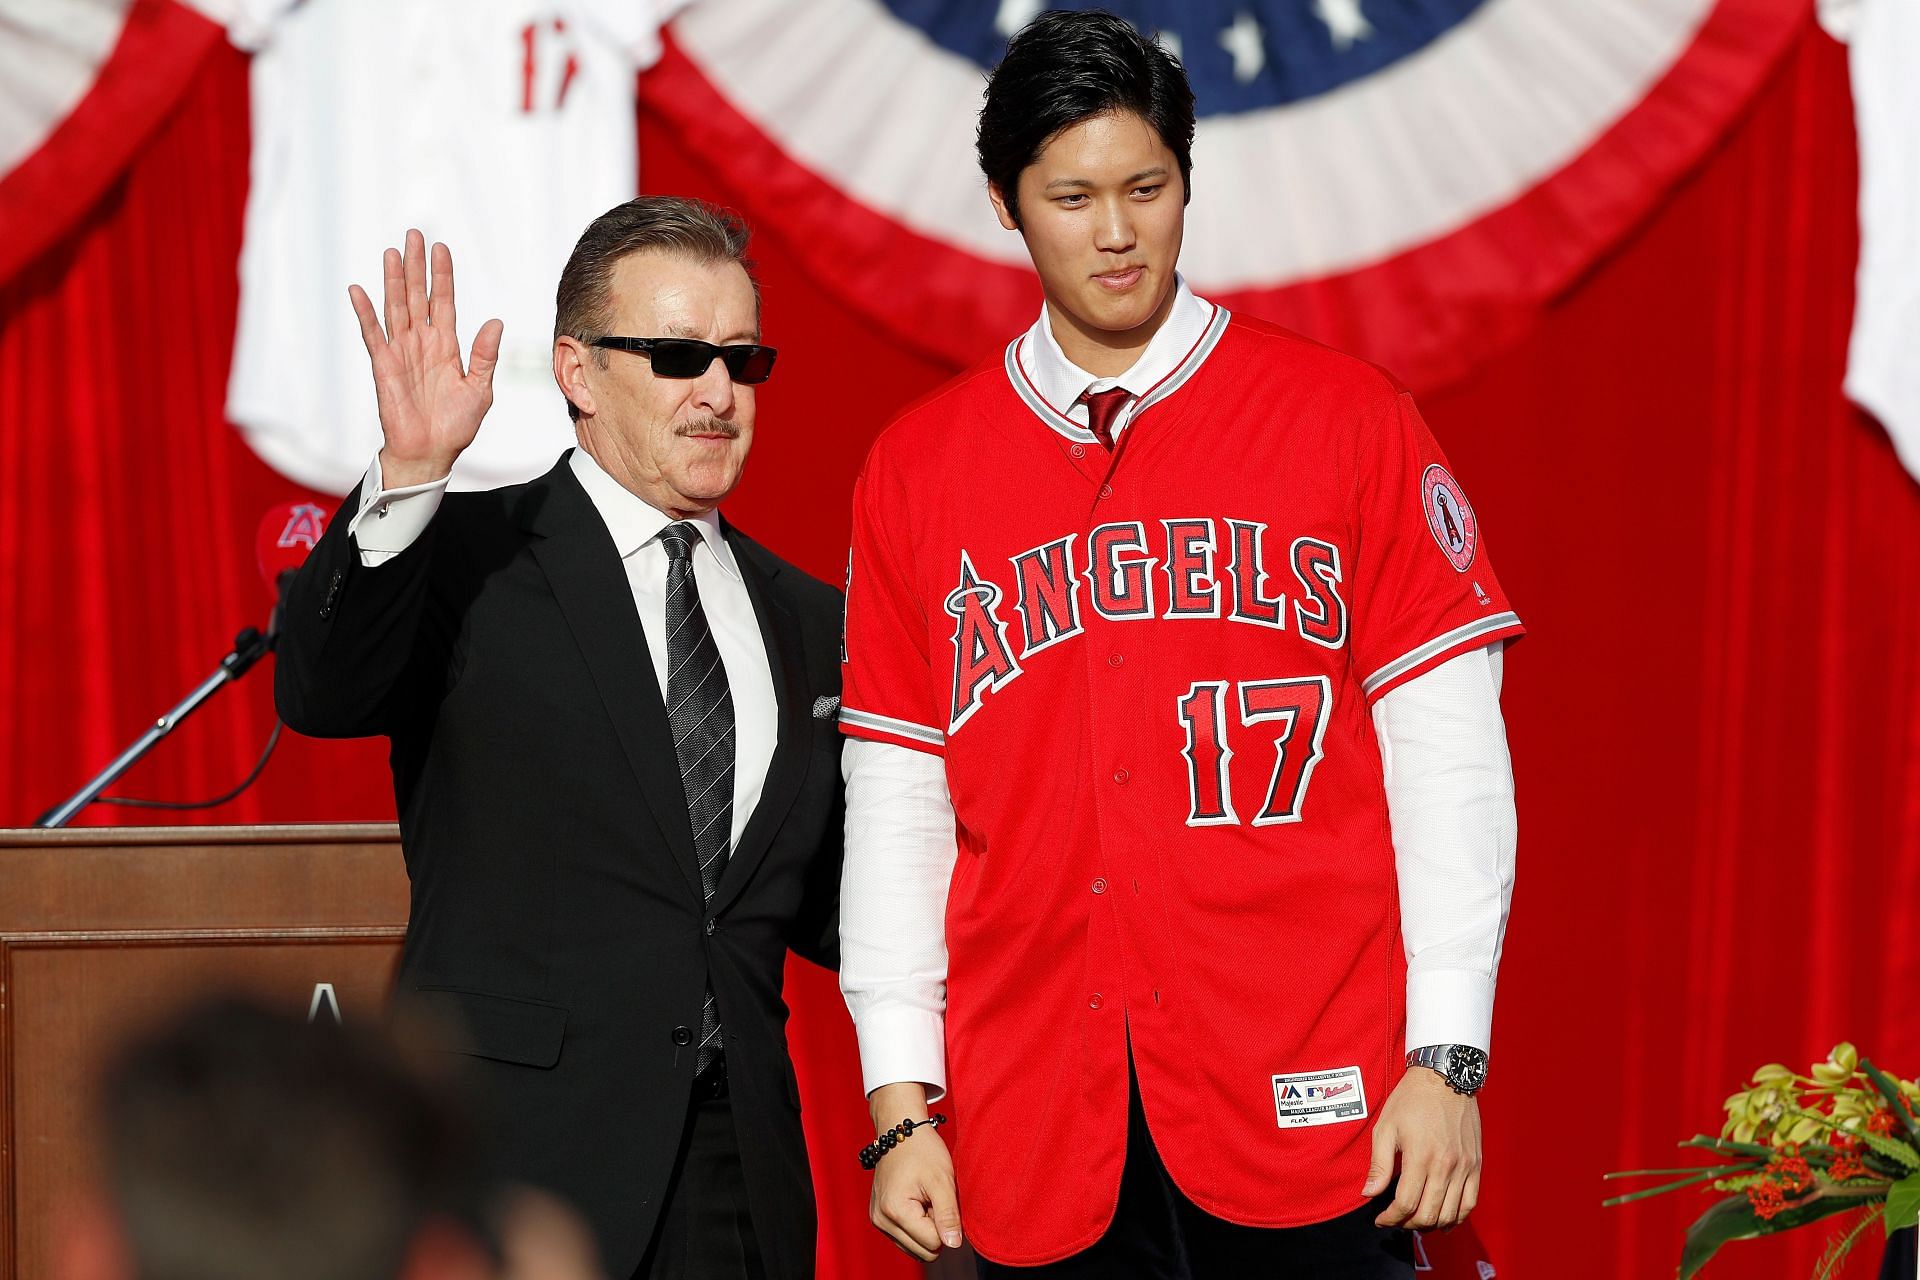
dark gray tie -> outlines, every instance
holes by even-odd
[[[700,535],[691,525],[681,521],[665,528],[658,537],[669,557],[665,614],[668,660],[667,707],[685,793],[705,903],[711,903],[731,847],[735,755],[735,715],[727,677],[700,599],[690,557]],[[715,1000],[710,986],[705,995],[696,1070],[704,1071],[721,1048],[721,1029]]]

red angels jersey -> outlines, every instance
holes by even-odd
[[[1523,632],[1490,566],[1477,516],[1407,394],[1380,371],[1278,328],[1220,311],[1177,369],[1141,399],[1113,454],[1039,396],[1021,373],[1018,345],[908,409],[875,443],[857,485],[847,607],[843,731],[944,756],[959,844],[945,919],[950,963],[946,1028],[953,1149],[970,1238],[987,1257],[1016,1265],[1053,1261],[1091,1245],[1111,1222],[1124,1159],[1130,1051],[1155,1144],[1182,1191],[1209,1213],[1244,1224],[1284,1228],[1328,1219],[1361,1206],[1371,1121],[1403,1070],[1405,964],[1382,768],[1368,706],[1384,692],[1453,656]]]

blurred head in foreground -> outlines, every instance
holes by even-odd
[[[316,1023],[237,999],[219,999],[195,1006],[126,1044],[106,1067],[98,1101],[101,1185],[74,1212],[60,1252],[63,1280],[463,1280],[494,1275],[493,1262],[470,1226],[480,1192],[469,1134],[448,1085],[401,1042],[372,1029]]]

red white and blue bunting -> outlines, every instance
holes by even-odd
[[[1526,331],[1539,309],[1621,239],[1721,135],[1811,10],[1802,0],[1111,0],[1106,6],[1174,47],[1190,70],[1201,116],[1183,268],[1200,293],[1387,364],[1417,386],[1446,380]],[[961,363],[980,359],[1030,322],[1038,297],[1018,239],[993,219],[972,154],[972,133],[984,76],[1012,32],[1043,7],[1031,0],[731,0],[693,5],[672,24],[667,57],[641,80],[643,107],[666,117],[727,184],[747,214],[852,305],[929,352]]]

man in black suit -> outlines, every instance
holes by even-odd
[[[363,290],[349,290],[373,364],[384,443],[367,477],[290,586],[279,647],[276,702],[290,727],[319,736],[387,735],[413,900],[398,986],[463,1029],[503,1174],[568,1196],[593,1223],[611,1276],[796,1278],[813,1274],[815,1218],[781,995],[785,951],[835,966],[842,795],[839,774],[839,592],[780,560],[717,516],[737,481],[754,435],[755,386],[771,371],[740,222],[696,201],[654,197],[617,206],[585,231],[560,280],[553,362],[581,443],[538,481],[482,493],[445,493],[446,476],[489,408],[501,323],[483,325],[462,367],[449,253],[420,236],[385,254],[384,327]]]

